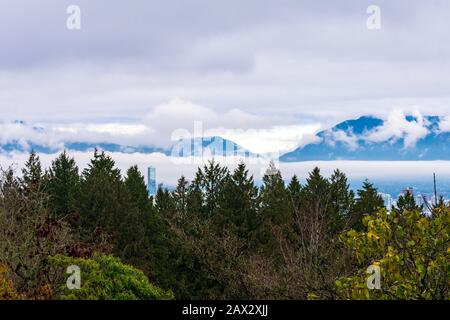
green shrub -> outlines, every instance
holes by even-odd
[[[6,277],[6,271],[5,267],[0,264],[0,300],[20,300],[24,298],[24,297],[17,293],[14,287],[12,282],[8,279]]]
[[[425,215],[418,211],[408,211],[387,213],[384,210],[373,216],[364,217],[365,232],[359,232],[351,230],[341,236],[341,239],[348,248],[352,249],[361,267],[356,276],[339,279],[336,283],[338,291],[343,299],[439,299],[450,299],[450,247],[450,208],[437,208],[431,217]],[[381,276],[381,290],[368,290],[367,285],[368,274],[365,269],[370,265],[380,266]]]
[[[95,254],[92,259],[72,258],[60,255],[49,257],[50,264],[58,267],[66,268],[71,265],[75,265],[79,267],[81,271],[81,288],[77,289],[69,290],[65,283],[60,287],[59,298],[65,300],[155,300],[173,299],[173,293],[165,291],[151,284],[143,272],[129,265],[124,264],[118,259],[112,256],[100,254]]]

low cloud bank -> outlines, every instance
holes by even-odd
[[[450,178],[450,161],[345,161],[314,161],[315,162],[280,163],[279,166],[284,178],[288,179],[295,174],[304,182],[310,171],[317,166],[322,170],[323,175],[328,176],[337,168],[346,173],[351,180],[363,180],[367,178],[371,180],[415,181],[423,179],[428,180],[432,178],[433,173],[437,173],[441,180]],[[156,166],[158,183],[162,183],[167,186],[174,186],[181,175],[186,176],[188,180],[192,179],[198,167],[206,164],[209,159],[191,158],[180,161],[159,153],[147,154],[136,153],[132,154],[118,153],[109,153],[124,174],[129,167],[136,164],[145,176],[147,166]],[[243,160],[247,163],[250,173],[254,175],[255,180],[259,183],[270,162],[264,159],[228,157],[229,158],[216,158],[216,160],[226,165],[231,169],[235,168],[238,163]],[[0,154],[0,166],[4,169],[12,165],[19,175],[22,167],[28,157],[28,154],[15,152],[8,154]],[[75,159],[80,169],[85,168],[92,157],[93,152],[69,152]],[[39,154],[44,167],[49,167],[58,154]]]

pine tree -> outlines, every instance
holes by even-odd
[[[354,197],[355,197],[354,192],[350,189],[350,185],[348,184],[348,180],[345,174],[339,170],[335,170],[333,174],[330,179],[331,207],[329,218],[331,221],[331,232],[338,233],[342,231],[348,221],[351,212],[353,208],[355,200]]]
[[[149,274],[151,269],[147,262],[148,258],[149,243],[146,238],[146,229],[152,221],[151,203],[150,202],[144,176],[140,172],[137,166],[133,166],[128,169],[124,184],[127,193],[128,205],[127,203],[128,211],[122,213],[122,218],[117,228],[119,240],[118,245],[118,250],[121,254],[122,259],[137,266]]]
[[[81,182],[81,194],[79,203],[81,218],[81,222],[84,233],[90,235],[96,229],[104,230],[114,233],[116,227],[120,224],[123,217],[123,213],[128,211],[127,202],[127,196],[119,169],[115,167],[115,163],[113,159],[102,152],[96,150],[93,158],[87,168],[83,170]]]
[[[155,200],[155,207],[159,215],[164,216],[172,216],[174,215],[176,210],[175,203],[175,202],[172,195],[167,188],[165,188],[161,185],[159,185],[158,188]]]
[[[26,163],[24,168],[22,170],[22,177],[21,181],[23,188],[26,192],[42,191],[44,187],[44,176],[40,160],[38,156],[35,151],[32,151]]]
[[[80,190],[80,178],[78,168],[74,159],[69,157],[65,150],[58,158],[53,161],[48,173],[47,191],[49,195],[49,203],[55,217],[63,217],[76,211]]]
[[[127,174],[124,183],[127,191],[130,198],[131,204],[138,209],[141,215],[144,216],[149,212],[150,206],[150,201],[147,188],[144,177],[141,173],[136,165],[131,167],[127,170]]]
[[[249,173],[244,163],[240,163],[231,176],[227,179],[225,183],[219,199],[219,207],[217,217],[215,217],[215,222],[219,232],[226,230],[233,233],[243,240],[248,246],[254,240],[255,232],[258,226],[257,205],[258,190],[255,185],[252,176],[249,176]]]
[[[409,189],[407,189],[404,193],[403,195],[398,198],[396,207],[392,208],[398,213],[402,213],[405,211],[417,211],[422,212],[424,208],[423,209],[423,205],[417,205],[414,195],[413,191]]]
[[[305,192],[308,197],[321,198],[325,201],[330,202],[329,195],[329,191],[330,185],[328,180],[322,176],[320,170],[317,166],[309,175],[306,182],[304,189]]]
[[[289,194],[291,204],[292,202],[293,210],[298,210],[299,207],[302,199],[302,187],[298,179],[297,175],[294,175],[291,180],[287,188]]]
[[[294,221],[294,217],[289,200],[289,194],[286,189],[281,173],[272,162],[263,177],[263,184],[259,191],[259,217],[261,222],[257,233],[263,252],[273,255],[275,260],[279,262],[283,259],[279,249],[280,241],[284,241],[284,239],[292,237]]]
[[[259,196],[261,205],[261,215],[263,219],[280,226],[289,224],[291,216],[287,209],[288,209],[289,200],[289,196],[287,191],[280,171],[276,167],[274,163],[272,162],[263,177],[263,184],[260,190]]]
[[[218,203],[218,198],[221,192],[225,182],[229,176],[229,170],[225,167],[221,167],[219,163],[216,163],[213,159],[207,163],[209,164],[204,166],[203,170],[199,169],[193,182],[193,190],[196,192],[200,191],[202,195],[202,212],[205,217],[209,218],[213,216],[217,209]]]
[[[181,215],[186,215],[188,207],[188,194],[189,184],[187,180],[186,180],[184,176],[180,176],[182,177],[178,180],[177,186],[174,192],[173,193],[173,197],[175,204],[177,213]]]
[[[376,189],[373,184],[366,180],[363,184],[362,189],[357,191],[357,198],[352,212],[351,223],[353,229],[360,231],[364,228],[362,219],[366,215],[372,215],[378,212],[379,210],[384,208],[384,202],[382,198],[378,193]]]
[[[303,206],[307,206],[309,210],[303,210],[303,212],[308,212],[313,213],[317,215],[317,219],[326,221],[328,223],[330,211],[332,211],[332,200],[329,181],[321,175],[320,169],[316,167],[310,174],[303,189],[303,194],[304,200],[302,203]]]

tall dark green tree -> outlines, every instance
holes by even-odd
[[[355,196],[354,192],[350,189],[350,185],[348,184],[348,180],[345,174],[339,170],[335,170],[333,174],[330,179],[331,208],[329,212],[329,219],[331,219],[330,227],[331,227],[330,231],[340,233],[347,224],[350,218],[350,214],[353,209],[354,204],[355,200]]]
[[[78,168],[74,159],[69,157],[65,151],[53,161],[48,173],[48,181],[46,189],[49,195],[49,205],[55,217],[63,217],[76,211],[80,194],[80,177]]]
[[[257,210],[258,190],[255,185],[253,178],[249,173],[244,163],[240,163],[231,176],[225,181],[219,200],[219,207],[217,217],[215,217],[216,226],[219,232],[226,230],[232,232],[247,243],[247,247],[254,240],[256,230],[258,226],[258,219]]]
[[[151,203],[149,197],[147,188],[144,177],[141,173],[136,165],[131,167],[127,171],[126,177],[124,183],[127,191],[130,198],[130,203],[139,210],[141,216],[145,216],[149,212]]]
[[[362,219],[366,215],[372,215],[376,213],[381,209],[385,207],[384,202],[382,198],[373,184],[366,180],[363,184],[362,189],[357,191],[357,198],[354,206],[352,211],[351,224],[352,228],[358,231],[362,231],[364,227]]]
[[[265,174],[262,179],[263,183],[260,189],[259,197],[261,214],[262,220],[269,221],[275,225],[288,225],[291,220],[291,213],[288,212],[289,195],[287,191],[280,171],[272,161],[269,166]]]
[[[127,170],[127,174],[124,183],[125,189],[127,193],[128,202],[126,205],[128,211],[120,213],[122,218],[117,227],[119,241],[118,248],[121,252],[121,256],[125,261],[133,264],[148,272],[149,269],[146,265],[147,244],[145,237],[146,220],[151,219],[151,207],[144,176],[140,172],[137,166],[132,166]]]
[[[287,188],[288,193],[290,198],[290,201],[293,207],[293,210],[297,210],[301,203],[302,199],[302,187],[298,179],[297,175],[294,175],[291,180]]]
[[[87,235],[92,235],[93,231],[100,230],[115,234],[119,225],[123,222],[124,214],[129,208],[128,201],[129,199],[121,175],[120,170],[116,168],[114,160],[103,152],[96,151],[87,168],[83,170],[81,181],[81,194],[79,203],[79,207],[81,218],[82,231]]]
[[[161,184],[158,188],[157,193],[155,199],[155,206],[158,213],[162,216],[172,216],[174,215],[176,211],[176,207],[174,199],[172,193],[166,188],[164,188]]]
[[[305,193],[305,196],[313,198],[321,199],[325,202],[327,206],[331,204],[330,193],[330,184],[328,180],[324,177],[322,175],[319,168],[317,166],[309,175],[306,181],[306,183],[303,189]]]
[[[317,167],[310,173],[303,190],[303,195],[304,199],[302,205],[308,207],[310,212],[315,212],[318,216],[317,218],[321,220],[327,220],[329,215],[332,210],[332,196],[330,186],[330,182],[324,177],[322,175],[319,168]]]
[[[188,200],[189,184],[187,180],[186,180],[184,176],[181,176],[177,183],[177,186],[173,193],[173,197],[175,204],[176,210],[178,214],[184,215],[187,213],[188,205]]]
[[[44,175],[39,157],[35,151],[32,151],[22,170],[22,177],[21,182],[23,189],[27,192],[42,191],[45,186]]]
[[[423,205],[418,205],[416,202],[413,191],[409,189],[405,190],[404,194],[399,197],[396,206],[392,209],[394,210],[398,213],[402,213],[405,211],[417,211],[422,212],[424,208]]]
[[[227,168],[222,166],[218,163],[211,159],[208,164],[204,166],[203,170],[199,168],[196,174],[196,176],[192,184],[195,192],[201,191],[203,204],[202,208],[202,212],[205,217],[209,218],[213,216],[216,211],[218,207],[218,198],[221,193],[225,183],[229,176],[229,172]]]
[[[263,183],[259,191],[259,215],[261,223],[258,231],[259,239],[261,243],[261,249],[267,254],[273,254],[274,260],[281,261],[282,257],[279,247],[281,239],[290,238],[294,230],[291,228],[294,224],[294,217],[290,203],[290,198],[280,171],[272,161],[263,177]]]

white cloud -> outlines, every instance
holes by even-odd
[[[279,153],[280,155],[286,152],[293,150],[298,147],[306,145],[306,144],[316,142],[318,138],[314,135],[322,127],[318,124],[308,124],[306,125],[297,125],[275,126],[267,128],[255,129],[213,129],[208,131],[208,134],[220,136],[226,139],[236,142],[246,149],[256,153]]]
[[[367,134],[365,138],[367,141],[374,142],[380,142],[392,140],[404,139],[404,148],[410,148],[415,146],[418,140],[426,137],[429,132],[428,128],[426,127],[427,123],[422,114],[418,109],[411,112],[406,112],[401,109],[394,109],[388,116],[383,125],[378,128],[373,132]],[[409,122],[406,116],[413,116],[414,120]]]
[[[441,120],[439,127],[439,130],[443,132],[450,132],[450,118],[448,115]]]
[[[413,177],[417,180],[431,178],[434,172],[442,179],[450,179],[450,161],[332,161],[313,161],[315,162],[281,163],[280,168],[284,178],[288,181],[295,173],[303,182],[314,167],[318,166],[324,176],[330,176],[337,167],[344,172],[351,179],[361,181],[367,178],[372,180],[389,178],[394,181],[408,181]],[[157,168],[157,181],[167,186],[175,186],[178,178],[183,174],[189,180],[193,179],[198,167],[211,159],[205,158],[196,158],[189,162],[175,162],[169,157],[160,153],[146,154],[136,153],[132,154],[114,153],[107,153],[112,156],[123,175],[131,165],[137,165],[145,177],[147,166],[153,166]],[[4,169],[13,165],[18,175],[29,154],[13,152],[8,154],[0,154],[0,166]],[[260,182],[269,162],[246,159],[250,173],[254,176],[256,181]],[[74,157],[81,170],[87,166],[93,154],[89,152],[69,152],[69,155]],[[235,168],[242,158],[224,158],[214,158],[231,169]],[[57,154],[40,154],[40,158],[44,167],[49,167]]]
[[[158,136],[158,140],[165,145],[169,145],[174,143],[171,139],[175,130],[184,130],[190,132],[192,137],[199,137],[208,135],[207,131],[218,130],[221,128],[234,129],[251,128],[260,127],[265,124],[267,125],[268,121],[262,117],[250,114],[237,109],[231,109],[227,111],[219,112],[201,105],[177,98],[173,98],[168,102],[155,106],[144,118],[144,123],[154,131]],[[195,123],[200,124],[201,128],[195,128]]]
[[[331,136],[331,140],[328,141],[333,142],[338,141],[346,143],[350,150],[356,150],[358,147],[358,142],[359,138],[351,132],[348,133],[341,130],[335,130],[337,131],[332,131]]]
[[[366,15],[364,7],[351,1],[325,3],[306,1],[288,1],[282,6],[272,0],[262,5],[257,0],[213,2],[204,0],[195,0],[193,4],[176,1],[127,3],[120,1],[112,5],[106,0],[91,1],[79,0],[87,21],[80,33],[67,33],[64,22],[64,5],[45,0],[36,4],[18,0],[0,3],[1,11],[5,16],[0,22],[0,36],[3,45],[0,54],[0,119],[5,120],[96,122],[140,120],[154,107],[177,96],[203,106],[220,115],[239,109],[243,117],[256,114],[265,119],[280,118],[284,124],[297,125],[299,120],[317,121],[327,125],[363,114],[379,113],[385,116],[395,105],[419,104],[422,113],[449,114],[450,53],[448,3],[441,1],[425,4],[421,1],[395,2],[383,0],[379,4],[386,15],[381,32],[370,32],[365,26]],[[245,129],[259,128],[251,120],[237,127]],[[208,15],[198,15],[199,10],[208,10]],[[281,123],[275,122],[263,127],[277,126]],[[30,9],[23,13],[24,4]],[[16,39],[29,39],[20,43]],[[102,9],[108,5],[108,13]]]
[[[133,146],[152,146],[169,148],[175,143],[174,134],[180,130],[185,133],[184,138],[220,136],[236,143],[254,153],[283,153],[315,140],[313,134],[317,132],[320,127],[318,123],[292,125],[283,123],[283,120],[276,117],[268,117],[258,116],[235,109],[221,113],[207,107],[184,100],[175,98],[165,103],[156,106],[140,121],[124,122],[92,123],[71,122],[61,123],[38,123],[6,122],[0,123],[0,142],[4,144],[9,142],[18,141],[26,148],[29,142],[60,149],[67,142],[110,143]],[[40,130],[36,130],[35,126],[39,126]]]

